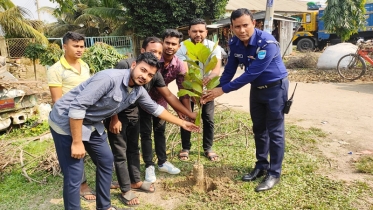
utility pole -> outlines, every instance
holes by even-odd
[[[264,24],[264,31],[268,32],[270,34],[272,33],[273,27],[274,8],[274,0],[267,0],[266,11],[265,19]]]
[[[35,0],[35,4],[37,9],[38,20],[40,21],[41,20],[40,17],[39,4],[39,0]]]

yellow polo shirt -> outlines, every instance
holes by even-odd
[[[59,61],[52,66],[47,70],[47,74],[48,86],[53,87],[62,87],[62,93],[64,94],[66,93],[90,77],[89,65],[80,59],[78,60],[81,65],[81,71],[80,73],[67,62],[64,56],[62,56]]]

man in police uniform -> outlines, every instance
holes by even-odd
[[[220,87],[207,92],[203,99],[204,103],[222,95],[238,89],[251,82],[250,101],[250,111],[253,124],[253,129],[256,148],[256,155],[257,161],[255,167],[250,173],[243,176],[242,181],[252,181],[259,177],[266,175],[262,182],[255,189],[257,192],[271,189],[280,181],[281,169],[284,153],[285,140],[284,139],[284,106],[287,100],[288,86],[287,71],[281,58],[279,46],[274,37],[267,33],[255,28],[255,21],[250,11],[245,8],[241,8],[234,11],[231,15],[231,30],[237,35],[230,40],[230,53],[227,64],[220,80]],[[235,74],[239,63],[245,64],[245,72],[235,80],[231,81]],[[271,157],[268,162],[268,155]]]

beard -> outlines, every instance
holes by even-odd
[[[143,83],[139,83],[134,74],[134,69],[131,69],[130,78],[133,82],[134,84],[134,86],[140,86],[145,85],[145,83],[141,84]]]

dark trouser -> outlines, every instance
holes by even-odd
[[[86,173],[85,175],[85,170],[83,170],[83,173],[81,183],[82,184],[87,182]],[[83,162],[83,166],[84,164],[84,163],[86,156],[85,156]],[[84,166],[83,167],[84,169]]]
[[[139,107],[140,119],[140,126],[141,144],[143,159],[145,163],[145,167],[150,167],[148,166],[154,165],[153,159],[152,146],[152,141],[151,137],[152,127],[154,132],[154,137],[155,149],[158,160],[158,165],[161,165],[167,161],[166,148],[166,140],[165,136],[166,122],[158,117],[155,117],[145,111]]]
[[[138,120],[129,120],[125,114],[119,114],[118,117],[122,125],[122,131],[118,134],[111,133],[108,128],[110,124],[110,118],[105,120],[105,126],[108,131],[108,137],[114,158],[114,164],[119,185],[122,192],[127,192],[131,190],[130,183],[136,183],[141,181],[140,174],[140,167],[139,148],[138,144],[139,132],[140,129]]]
[[[80,193],[81,177],[82,177],[84,168],[83,163],[83,159],[76,159],[71,157],[71,153],[72,137],[69,135],[63,135],[56,133],[51,127],[50,129],[53,137],[58,158],[61,169],[64,176],[63,195],[65,210],[80,210]],[[107,136],[105,132],[102,136],[96,131],[92,132],[92,133],[89,141],[83,141],[86,150],[90,156],[93,162],[96,166],[96,207],[100,210],[106,210],[111,206],[110,199],[110,187],[112,179],[112,172],[113,156],[107,141]]]
[[[253,124],[253,129],[256,148],[256,156],[257,160],[255,168],[260,169],[267,169],[269,175],[279,177],[281,174],[282,163],[284,155],[285,141],[284,118],[284,114],[283,112],[284,106],[287,100],[289,82],[287,78],[283,79],[281,84],[275,86],[270,88],[260,90],[254,87],[251,87],[250,96],[250,112]],[[268,154],[270,157],[270,161],[268,161]]]
[[[211,101],[202,106],[202,115],[201,115],[203,122],[203,147],[204,151],[210,151],[212,147],[213,143],[214,135],[214,101]],[[187,131],[182,128],[181,127],[180,133],[181,131],[182,148],[188,150],[192,149],[191,148],[191,140],[190,142],[191,136],[191,132]],[[191,104],[192,110],[194,110],[194,103]]]

